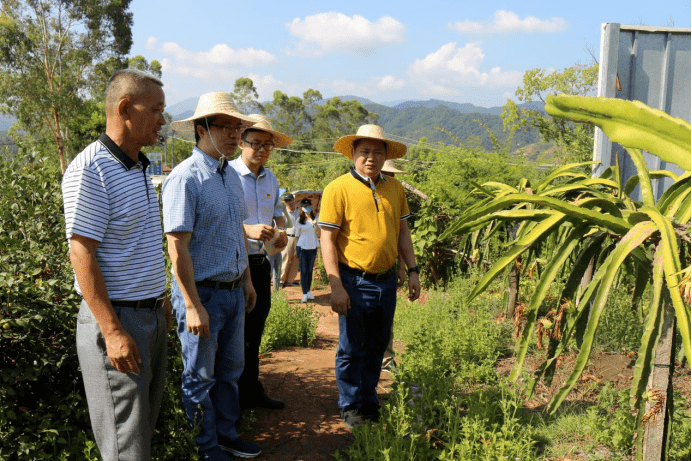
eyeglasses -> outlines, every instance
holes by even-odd
[[[262,148],[263,148],[268,152],[272,150],[275,146],[273,142],[267,142],[263,143],[255,141],[245,141],[244,143],[250,146],[254,151],[258,151]]]
[[[234,134],[238,134],[243,132],[246,126],[240,125],[235,126],[231,125],[225,125],[211,124],[210,126],[216,127],[221,129],[224,135],[229,136],[227,135]]]

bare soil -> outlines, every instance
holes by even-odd
[[[337,403],[338,394],[334,373],[334,362],[338,339],[338,315],[332,312],[329,303],[329,288],[312,290],[317,299],[310,303],[320,315],[316,340],[312,348],[289,347],[274,351],[260,361],[260,377],[268,394],[285,402],[287,407],[283,410],[253,409],[245,411],[239,428],[242,436],[259,444],[263,451],[260,460],[300,461],[334,460],[333,454],[338,449],[344,450],[355,440],[341,420]],[[618,389],[629,387],[632,379],[634,358],[621,354],[595,352],[576,389],[572,391],[566,400],[578,405],[592,405],[604,382],[613,382]],[[566,378],[575,359],[568,356],[558,370],[550,388],[539,382],[533,397],[524,404],[538,411],[547,404]],[[676,369],[674,385],[690,400],[690,368]],[[383,371],[378,388],[378,394],[383,397],[390,391],[391,375]],[[498,360],[497,369],[502,374],[508,376],[514,365],[514,357]],[[284,287],[290,302],[298,303],[302,294],[299,286]],[[528,356],[524,367],[531,369],[539,366],[539,357]],[[395,340],[394,347],[398,354],[405,346]],[[427,300],[427,293],[422,293],[421,302]]]
[[[319,288],[311,290],[317,299],[309,303],[320,316],[315,343],[312,348],[287,347],[273,352],[260,360],[260,378],[268,395],[286,402],[286,408],[282,410],[271,410],[260,408],[244,411],[241,423],[241,436],[260,445],[263,451],[261,459],[283,461],[295,460],[310,461],[333,460],[333,453],[338,449],[346,449],[354,440],[350,431],[341,420],[337,403],[338,394],[334,372],[335,355],[338,342],[338,315],[332,312],[329,302],[329,289]],[[284,287],[290,303],[299,303],[302,294],[299,286]],[[378,394],[383,395],[387,393],[391,378],[389,373],[383,372],[378,388]]]

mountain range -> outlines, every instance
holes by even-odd
[[[479,145],[486,149],[492,149],[491,133],[501,142],[506,142],[509,134],[503,130],[501,117],[502,107],[481,107],[468,103],[459,103],[433,99],[425,101],[397,101],[385,104],[378,104],[368,99],[352,95],[339,96],[341,100],[357,100],[371,112],[378,114],[378,124],[382,126],[387,133],[405,138],[411,143],[416,143],[424,136],[428,142],[454,145],[461,143]],[[170,106],[165,109],[175,121],[192,116],[196,107],[198,98],[186,99]],[[512,141],[512,151],[539,141],[539,134],[535,129],[525,132],[516,132]],[[0,132],[6,131],[14,122],[14,118],[0,115]],[[324,104],[329,100],[324,98],[317,104]]]
[[[493,148],[489,129],[500,142],[506,142],[509,134],[503,130],[501,117],[502,107],[481,107],[468,103],[459,103],[433,99],[425,101],[397,101],[386,104],[378,104],[366,98],[351,95],[339,96],[342,101],[357,100],[371,112],[378,114],[378,123],[388,133],[406,138],[414,143],[424,136],[428,142],[450,144],[467,143],[478,144],[487,149]],[[184,119],[193,115],[197,102],[197,98],[189,98],[166,108],[167,112],[176,120]],[[512,141],[512,151],[537,142],[540,137],[536,129],[525,132],[516,132]],[[317,104],[324,104],[329,100],[324,98]]]

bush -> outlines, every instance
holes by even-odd
[[[283,346],[311,347],[316,337],[318,315],[311,307],[297,304],[290,304],[284,292],[275,290],[272,294],[272,306],[266,322],[259,353],[263,354],[273,349]]]
[[[79,299],[73,289],[73,274],[69,262],[64,226],[59,172],[40,163],[23,164],[0,160],[0,285],[0,455],[2,459],[25,459],[29,456],[36,459],[92,459],[88,413],[76,354],[75,337],[76,317]]]

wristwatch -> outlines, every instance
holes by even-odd
[[[407,274],[409,275],[413,272],[417,273],[419,274],[420,272],[418,266],[414,266],[409,268],[408,267]]]

